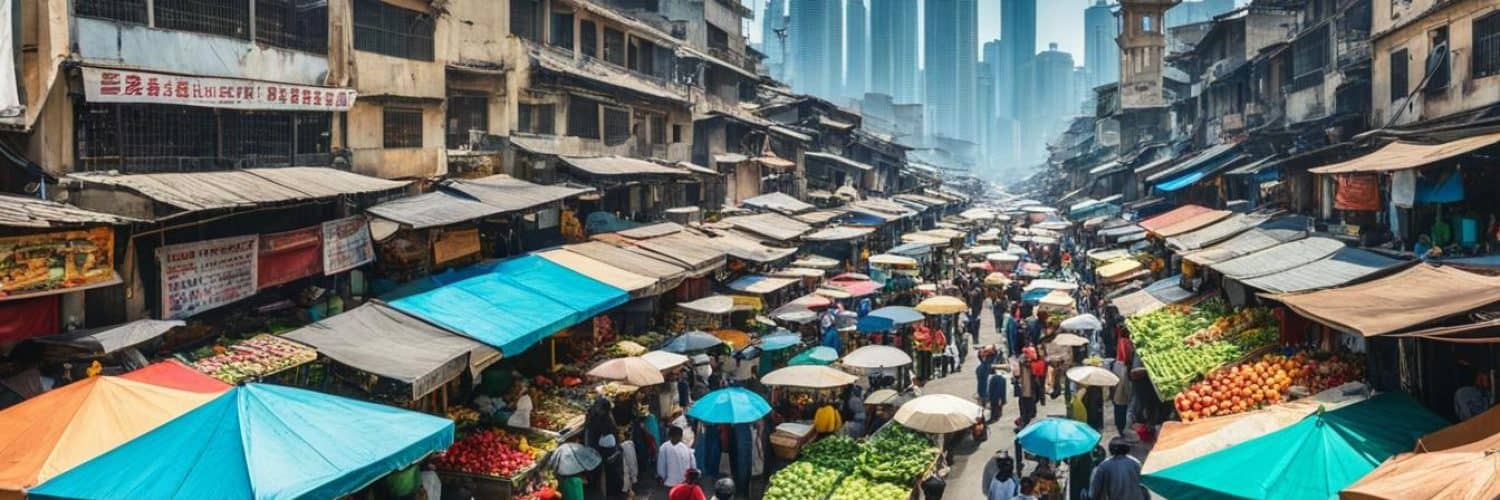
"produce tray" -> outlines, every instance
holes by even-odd
[[[459,486],[463,486],[474,494],[474,498],[512,498],[515,491],[521,491],[522,487],[528,478],[538,470],[538,464],[534,464],[509,478],[441,469],[436,470],[440,480],[445,488],[455,488]]]
[[[564,442],[578,434],[582,429],[585,422],[585,416],[580,415],[571,419],[560,429],[556,431],[532,427],[528,429],[523,429],[541,434],[551,438],[559,442]]]

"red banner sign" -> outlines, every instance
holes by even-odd
[[[1381,205],[1379,179],[1376,175],[1366,174],[1346,174],[1336,176],[1336,188],[1334,208],[1339,210],[1362,211],[1380,211]]]
[[[322,87],[236,79],[174,75],[132,70],[83,67],[82,71],[85,97],[89,102],[104,103],[149,103],[221,108],[260,110],[345,111],[351,108],[357,96],[355,89]]]

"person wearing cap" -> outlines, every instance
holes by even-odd
[[[1130,455],[1131,445],[1123,439],[1117,437],[1109,442],[1109,452],[1111,456],[1096,467],[1089,482],[1089,498],[1099,500],[1144,500],[1149,497],[1140,482],[1141,464],[1137,459]]]

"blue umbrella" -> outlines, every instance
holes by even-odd
[[[893,330],[896,324],[889,318],[874,316],[874,312],[873,314],[860,318],[857,322],[856,327],[856,331],[861,332],[881,332]]]
[[[679,354],[704,350],[724,344],[723,340],[706,332],[698,331],[690,331],[672,339],[663,346],[662,350]]]
[[[760,346],[763,351],[775,351],[798,345],[802,342],[801,336],[788,332],[784,333],[776,333],[760,338]]]
[[[1023,448],[1032,453],[1056,461],[1087,453],[1098,443],[1101,437],[1099,433],[1082,422],[1063,418],[1047,418],[1028,425],[1016,436]]]
[[[882,318],[890,320],[895,325],[903,325],[922,321],[926,318],[922,313],[911,307],[903,306],[886,306],[871,312],[869,316]]]
[[[1037,288],[1024,293],[1022,298],[1023,302],[1036,303],[1049,294],[1052,290],[1043,288]]]
[[[759,395],[742,387],[729,387],[710,392],[692,404],[687,411],[686,416],[712,424],[737,424],[754,422],[762,418],[772,410],[769,403]]]
[[[815,346],[799,354],[791,359],[788,363],[790,365],[827,365],[832,363],[838,359],[839,355],[835,349],[825,346]]]

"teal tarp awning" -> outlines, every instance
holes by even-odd
[[[95,499],[118,498],[184,499],[263,499],[336,498],[355,492],[387,474],[413,464],[429,454],[446,449],[454,439],[454,423],[439,417],[300,389],[262,384],[250,384],[232,389],[212,401],[28,491],[31,499]]]
[[[1406,394],[1388,393],[1340,409],[1312,415],[1289,427],[1145,476],[1141,480],[1152,491],[1166,498],[1200,499],[1261,498],[1324,500],[1338,497],[1338,492],[1367,474],[1393,454],[1411,450],[1419,437],[1448,425],[1444,420],[1421,406]]]
[[[497,348],[507,357],[519,354],[553,333],[586,320],[628,301],[629,294],[533,254],[518,258],[479,265],[452,275],[463,278],[442,283],[428,290],[391,300],[389,304],[395,308]]]

